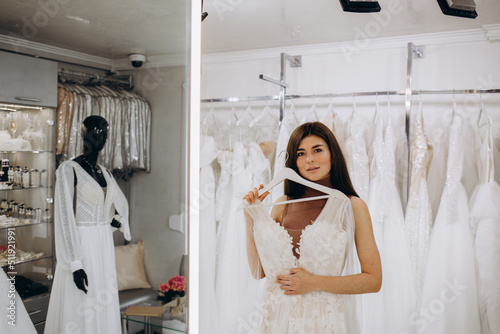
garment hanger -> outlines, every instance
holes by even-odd
[[[263,188],[258,191],[258,195],[259,197],[266,192],[270,191],[273,188],[282,182],[288,180],[301,184],[305,186],[319,191],[329,195],[323,195],[312,197],[290,200],[280,202],[272,203],[265,203],[255,204],[255,206],[271,206],[285,204],[308,201],[330,198],[328,197],[335,192],[335,189],[324,186],[305,179],[298,174],[291,168],[285,167],[277,173],[270,183],[269,183]],[[243,206],[242,202],[238,207],[240,210]]]
[[[213,104],[211,102],[211,106],[208,115],[203,119],[202,123],[204,132],[207,134],[208,134],[208,127],[212,127],[216,130],[219,131],[215,117],[214,112]],[[213,123],[214,124],[209,124],[209,119],[211,119],[211,123]]]
[[[329,95],[330,102],[327,108],[327,109],[331,116],[335,116],[335,108],[333,100],[333,97],[331,93]]]
[[[452,92],[453,100],[453,108],[452,112],[451,123],[453,123],[456,111],[456,99],[454,90],[454,88]]]
[[[285,180],[289,180],[319,191],[330,195],[333,193],[333,189],[313,182],[305,179],[298,174],[291,168],[286,167],[279,171],[270,183],[266,185],[263,189],[259,190],[259,196],[266,192],[270,190]],[[316,199],[315,197],[312,198]]]
[[[484,125],[488,125],[490,126],[492,125],[492,121],[490,117],[488,112],[485,109],[482,98],[482,94],[480,92],[480,109],[477,121],[476,123],[478,128],[482,128]],[[486,121],[485,122],[481,124],[481,119],[483,115],[486,119]]]
[[[252,120],[254,119],[251,113],[252,113],[252,109],[249,102],[248,101],[248,106],[245,111],[243,115],[237,120],[236,125],[236,126],[240,126],[244,123],[243,122],[249,119]]]
[[[319,119],[317,115],[316,98],[313,94],[313,104],[310,111],[314,116],[316,119],[317,120]]]
[[[292,98],[291,103],[291,105],[289,110],[289,114],[293,115],[295,119],[296,123],[299,123],[299,121],[295,112],[295,108],[294,103]]]
[[[269,105],[269,101],[267,99],[266,101],[266,105],[261,113],[257,116],[250,122],[249,127],[253,127],[258,124],[258,122],[262,119],[267,115],[269,115],[276,121],[278,121],[278,119],[272,114],[272,110]]]

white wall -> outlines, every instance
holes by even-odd
[[[407,43],[412,42],[419,46],[424,46],[424,58],[413,59],[412,88],[416,90],[492,88],[500,88],[500,68],[497,63],[500,58],[500,43],[489,41],[484,32],[480,30],[370,40],[367,45],[355,41],[336,44],[262,50],[224,54],[204,55],[202,69],[202,99],[217,98],[275,95],[279,92],[278,86],[258,79],[259,74],[267,74],[278,79],[280,70],[279,53],[285,52],[291,55],[302,55],[302,68],[287,68],[287,94],[319,94],[393,90],[403,91],[406,87]],[[434,156],[429,172],[430,192],[435,215],[444,182],[443,177],[448,145],[447,134],[453,103],[453,95],[426,95],[422,98],[425,130],[434,149]],[[465,137],[466,155],[463,180],[469,194],[477,182],[477,172],[473,157],[477,140],[467,131]],[[475,121],[480,107],[480,98],[476,95],[456,95],[457,109],[467,118],[466,132]],[[404,140],[404,96],[391,97],[390,117],[396,125],[396,131],[400,141]],[[494,137],[500,137],[500,94],[482,95],[486,107],[494,121]],[[233,105],[239,117],[250,103],[205,103],[202,107],[202,120],[211,107],[220,112],[214,114],[222,120]],[[302,100],[293,101],[297,110],[304,113],[309,111],[313,103],[317,104],[319,112],[325,112],[331,99]],[[356,98],[358,110],[366,115],[365,120],[369,127],[375,107],[375,98]],[[339,114],[345,119],[351,115],[353,98],[333,99]],[[497,148],[495,152],[496,170],[496,180],[500,182],[500,152]],[[251,102],[253,116],[259,114],[265,102]],[[400,146],[398,172],[400,187],[402,182],[402,150]],[[379,97],[382,112],[387,110],[387,98]],[[418,110],[418,97],[413,97],[413,117]],[[270,102],[271,106],[277,110],[277,102]],[[291,107],[288,100],[287,108]]]
[[[131,231],[133,242],[144,240],[145,244],[145,265],[148,279],[154,288],[179,273],[180,262],[185,249],[185,234],[170,229],[168,223],[170,215],[179,215],[183,207],[185,164],[183,146],[186,140],[182,122],[184,104],[183,99],[183,84],[185,80],[185,66],[132,71],[128,74],[133,74],[135,87],[140,95],[146,98],[152,110],[151,147],[151,173],[138,172],[134,174],[130,181],[130,197],[129,201],[131,217]]]

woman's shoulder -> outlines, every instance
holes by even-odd
[[[364,200],[359,197],[355,196],[348,196],[348,197],[350,200],[353,211],[368,210],[368,208]]]
[[[271,212],[271,217],[274,221],[281,222],[283,213],[286,206],[286,204],[276,204],[278,205],[274,205]],[[288,198],[288,196],[286,195],[282,195],[274,202],[277,203],[278,203],[286,201]]]

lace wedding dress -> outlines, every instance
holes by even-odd
[[[415,138],[411,148],[412,164],[410,191],[405,218],[405,230],[409,244],[409,249],[411,257],[414,275],[416,280],[418,292],[420,295],[425,266],[432,222],[432,213],[427,184],[427,171],[432,159],[432,148],[429,144],[424,132],[422,115],[420,113],[416,118]]]
[[[352,183],[355,190],[359,196],[361,198],[366,202],[368,198],[369,184],[369,161],[366,149],[366,143],[364,137],[365,128],[360,113],[354,111],[348,125],[349,133],[345,142],[345,150],[344,154]]]
[[[111,221],[116,210],[122,217],[120,229],[126,240],[131,240],[128,222],[128,202],[110,172],[103,167],[99,166],[105,178],[107,186],[105,191],[79,164],[73,161],[64,161],[56,171],[55,202],[55,240],[57,264],[49,305],[45,330],[45,334],[56,334],[74,332],[85,334],[120,334],[121,330],[115,260]],[[77,288],[73,280],[73,271],[84,269],[88,278],[88,290],[87,294]],[[77,184],[75,189],[74,178],[76,173]]]
[[[362,296],[363,304],[363,327],[364,333],[377,334],[396,334],[408,332],[410,328],[410,318],[415,310],[416,300],[415,287],[406,237],[403,228],[404,216],[395,178],[395,147],[394,132],[390,118],[384,130],[382,120],[377,113],[375,138],[373,144],[372,173],[369,192],[368,205],[372,219],[375,239],[381,256],[383,281],[381,290],[375,294],[366,294]]]
[[[216,233],[215,210],[215,180],[212,162],[216,159],[218,150],[217,144],[212,136],[203,136],[201,141],[200,160],[200,260],[200,277],[204,277],[200,282],[200,305],[203,305],[204,311],[200,313],[200,327],[207,331],[207,333],[218,333],[217,324],[217,310],[215,300],[215,279],[216,257]]]
[[[475,233],[475,249],[478,272],[482,334],[489,334],[500,333],[500,244],[500,186],[494,180],[493,150],[494,150],[491,132],[491,125],[487,123],[484,140],[481,145],[479,160],[477,158],[478,169],[480,173],[479,177],[480,183],[473,192],[469,203],[471,220],[471,224]]]
[[[309,225],[303,230],[300,240],[300,256],[298,260],[293,253],[292,238],[282,226],[271,218],[260,202],[250,205],[245,201],[245,207],[254,223],[254,239],[262,267],[266,275],[264,296],[254,309],[255,316],[261,319],[260,333],[273,334],[333,333],[338,334],[352,334],[359,333],[359,326],[357,319],[355,296],[316,291],[305,294],[289,296],[284,294],[276,280],[276,275],[287,274],[291,268],[299,267],[318,275],[334,276],[354,274],[357,260],[354,244],[354,220],[350,200],[342,192],[334,191],[329,197],[325,206],[313,225]]]
[[[473,239],[469,223],[469,211],[466,191],[461,181],[464,154],[462,133],[463,121],[459,115],[455,113],[450,129],[446,181],[436,218],[431,235],[427,262],[423,282],[422,298],[418,314],[413,319],[416,333],[443,334],[453,333],[460,334],[481,333],[479,314],[478,295]]]
[[[244,195],[256,185],[269,183],[269,162],[265,157],[257,143],[251,141],[247,150],[241,142],[236,142],[233,147],[232,158],[227,171],[230,175],[230,194],[224,206],[227,213],[225,220],[220,220],[217,232],[217,266],[215,287],[219,333],[237,333],[244,327],[253,308],[259,289],[259,282],[253,279],[248,265],[245,245],[246,231],[243,210],[236,210]]]

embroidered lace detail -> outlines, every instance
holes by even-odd
[[[366,149],[366,145],[364,137],[364,126],[360,114],[355,112],[352,117],[349,127],[350,131],[350,135],[346,141],[345,146],[347,154],[345,156],[351,158],[346,160],[353,185],[357,193],[362,199],[366,201],[368,197],[369,183],[369,161]]]
[[[348,210],[352,210],[349,199],[342,193],[335,191],[329,198],[325,206],[313,225],[308,225],[303,231],[299,241],[300,258],[296,259],[293,253],[292,238],[285,229],[278,223],[273,221],[263,207],[249,205],[245,206],[254,221],[254,238],[262,266],[266,275],[265,295],[263,299],[262,312],[264,316],[260,333],[290,333],[294,334],[311,333],[347,333],[345,317],[347,312],[340,295],[324,292],[313,292],[302,295],[292,296],[284,295],[276,281],[276,276],[280,274],[287,274],[290,268],[299,267],[318,275],[342,275],[346,261],[346,251],[349,237],[345,226],[354,222],[346,219],[352,219],[352,214],[348,215]]]
[[[449,148],[447,167],[446,182],[445,187],[448,194],[448,199],[447,216],[450,223],[458,220],[456,206],[457,202],[458,190],[460,185],[463,167],[464,149],[462,134],[463,125],[463,121],[460,115],[455,114],[452,123],[450,127]]]
[[[412,153],[412,167],[410,192],[405,219],[405,231],[407,236],[412,263],[419,287],[421,286],[423,278],[432,223],[432,211],[428,193],[427,182],[427,170],[430,164],[432,157],[432,146],[430,146],[424,132],[422,115],[420,114],[416,119],[415,138],[412,144],[411,155]]]
[[[78,227],[88,227],[105,226],[110,225],[110,221],[105,221],[101,222],[77,222],[76,225]]]
[[[79,263],[82,259],[79,237],[76,230],[77,222],[86,226],[91,223],[96,224],[100,224],[103,222],[110,221],[111,215],[111,207],[116,195],[116,188],[112,186],[110,176],[105,168],[100,166],[103,171],[108,184],[106,197],[102,188],[79,164],[73,161],[66,161],[60,165],[56,172],[56,178],[55,201],[56,222],[55,226],[56,232],[56,248],[58,263],[64,267],[68,267],[73,263]],[[76,189],[74,186],[74,176],[76,173],[77,183]],[[74,200],[76,196],[76,207],[73,206]]]

